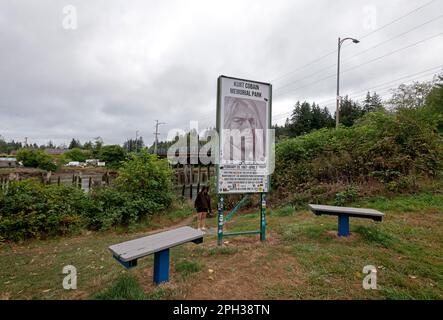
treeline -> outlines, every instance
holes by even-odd
[[[49,171],[56,171],[71,161],[84,162],[88,159],[98,159],[106,163],[107,168],[117,169],[121,166],[122,162],[126,160],[132,152],[140,152],[146,149],[142,137],[135,139],[130,139],[125,142],[123,146],[117,145],[104,145],[103,141],[99,136],[92,141],[89,141],[83,144],[77,139],[73,138],[70,143],[68,148],[54,146],[51,141],[46,145],[39,146],[35,145],[24,145],[20,142],[7,142],[0,138],[0,146],[3,146],[2,150],[5,155],[11,154],[15,150],[16,159],[26,167],[37,168]],[[58,149],[62,152],[54,154],[51,152]]]
[[[335,126],[335,113],[333,116],[326,107],[322,107],[314,102],[312,104],[306,101],[302,102],[299,101],[294,105],[292,113],[283,126],[274,126],[276,137],[279,140],[289,137],[294,137],[309,133],[313,130],[324,128],[331,128]],[[384,109],[381,97],[375,92],[372,94],[368,92],[364,101],[361,103],[354,101],[347,96],[342,99],[340,103],[340,123],[348,127],[353,125],[355,121],[370,112],[379,111]]]

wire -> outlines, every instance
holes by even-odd
[[[408,80],[406,82],[415,81],[425,76],[431,75],[435,75],[437,69],[443,68],[443,65],[439,65],[434,67],[423,70],[419,72],[403,76],[396,79],[381,83],[369,88],[359,91],[355,91],[348,94],[348,96],[353,96],[357,94],[362,93],[366,94],[368,91],[372,91],[377,88],[380,88],[377,90],[383,90],[383,86],[389,84],[396,83],[396,87],[404,82],[399,83],[398,81],[417,76],[417,75],[421,74],[421,76],[413,79]],[[273,121],[279,120],[292,113],[292,111],[273,115]],[[335,98],[331,99],[325,100],[315,103],[324,107],[328,106],[332,106],[330,103],[326,104],[324,103],[331,101],[335,101]],[[393,88],[391,85],[389,88]],[[432,70],[432,72],[428,72]]]
[[[414,46],[442,35],[443,33],[443,32],[440,33],[432,36],[421,40],[404,47],[395,50],[373,59],[341,71],[341,74],[348,72],[355,69],[360,68],[360,67],[379,60],[386,57],[396,53]],[[331,75],[309,83],[305,85],[297,87],[283,93],[274,96],[276,97],[276,98],[292,92],[299,89],[304,88],[323,81],[336,76],[336,74],[331,74]]]
[[[389,26],[416,12],[425,7],[431,4],[437,0],[432,0],[416,8],[409,12],[390,22],[366,34],[359,37],[357,38],[362,39],[363,39]],[[324,55],[309,62],[303,66],[302,66],[275,78],[270,81],[274,82],[286,77],[289,75],[299,71],[317,62],[322,60],[327,57],[337,52],[337,48],[336,50],[330,52]]]
[[[381,42],[358,53],[354,55],[343,60],[341,61],[344,62],[351,60],[356,57],[367,52],[384,44],[390,42],[395,39],[405,35],[417,29],[435,21],[439,19],[443,18],[443,14],[435,18],[429,20],[407,31],[397,35],[387,40]],[[280,90],[293,84],[299,82],[312,76],[320,73],[325,70],[338,66],[334,63],[315,72],[307,76],[294,81],[287,84],[283,86],[276,88],[275,92],[276,91]]]

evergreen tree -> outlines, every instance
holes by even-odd
[[[295,106],[291,118],[290,136],[296,136],[300,135],[305,134],[311,131],[312,119],[312,115],[311,108],[310,104],[306,101],[300,104],[299,100]]]
[[[362,108],[359,105],[359,104],[353,101],[347,96],[341,101],[340,106],[340,115],[339,119],[341,124],[348,127],[352,126],[357,119],[361,117],[364,113]]]
[[[73,138],[70,143],[68,148],[71,149],[78,148],[82,148],[82,146],[80,142],[80,141]]]
[[[382,101],[381,97],[375,92],[372,96],[368,90],[365,100],[364,99],[362,109],[363,113],[365,113],[377,111],[381,109],[383,109]]]

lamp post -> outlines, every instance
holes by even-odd
[[[338,54],[337,73],[337,86],[336,105],[336,127],[337,129],[339,125],[339,121],[340,101],[340,93],[339,88],[340,84],[339,79],[340,81],[340,53],[341,47],[344,41],[348,40],[352,40],[355,44],[359,43],[360,41],[356,39],[348,37],[349,38],[340,39],[340,36],[338,39]]]

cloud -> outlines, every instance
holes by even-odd
[[[138,130],[146,142],[152,143],[155,119],[167,123],[161,127],[161,139],[173,128],[188,129],[190,120],[199,120],[201,128],[215,123],[216,78],[221,74],[272,82],[274,87],[274,115],[284,121],[284,116],[297,100],[320,101],[335,98],[335,54],[281,78],[286,74],[335,49],[338,36],[360,36],[371,32],[365,28],[365,3],[354,1],[224,1],[69,1],[77,9],[78,29],[63,30],[63,7],[69,3],[49,1],[30,2],[11,0],[0,3],[0,120],[0,134],[9,139],[43,143],[51,139],[57,143],[67,143],[74,137],[84,141],[100,136],[108,143],[122,143]],[[342,74],[342,93],[361,91],[381,83],[437,65],[441,62],[442,40],[437,38]],[[343,47],[343,70],[357,66],[396,49],[437,33],[442,20],[437,20],[392,41],[351,59],[356,54],[437,16],[443,4],[438,1],[363,39],[361,44]],[[387,1],[375,0],[371,3],[376,9],[379,27],[422,5],[424,1]]]

